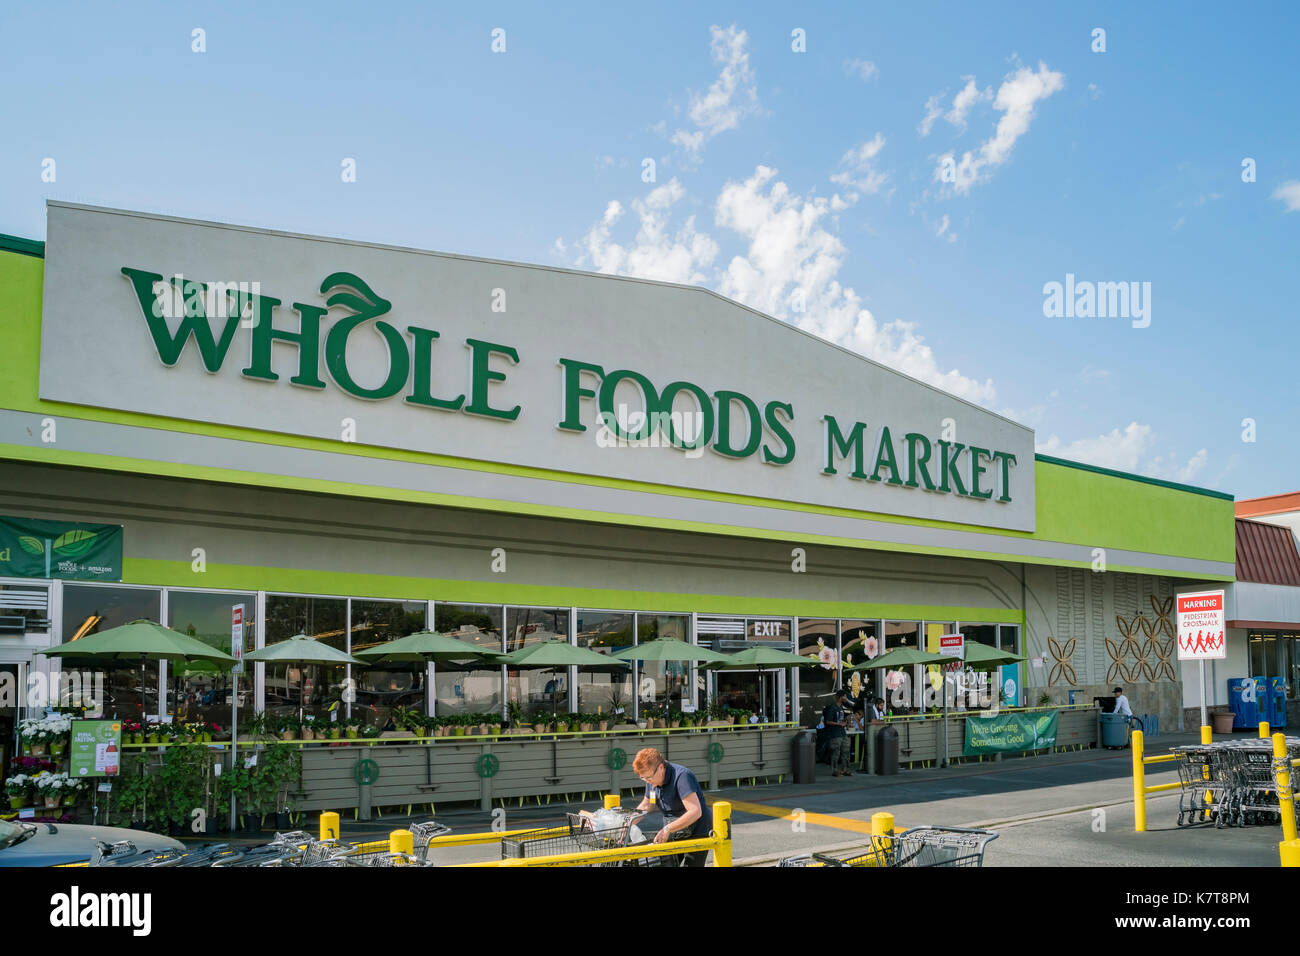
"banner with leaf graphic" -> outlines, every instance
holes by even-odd
[[[121,581],[123,558],[123,526],[88,524],[0,516],[0,576],[116,581]]]
[[[966,732],[963,756],[973,756],[988,753],[1003,753],[1022,752],[1056,747],[1059,711],[1053,710],[1045,713],[1005,713],[988,717],[968,716],[965,722]]]

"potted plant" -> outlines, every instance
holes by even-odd
[[[1209,708],[1208,712],[1213,726],[1213,732],[1219,734],[1232,734],[1234,727],[1234,716],[1229,708],[1220,706]]]
[[[522,704],[517,700],[510,700],[507,705],[506,712],[508,721],[512,729],[518,729],[524,726],[524,718]]]
[[[24,755],[37,756],[43,756],[46,751],[47,733],[44,721],[36,719],[25,719],[20,726],[20,735],[22,742]]]
[[[288,716],[280,719],[275,725],[281,739],[287,741],[295,740],[300,732],[301,728],[296,717]]]
[[[26,774],[21,773],[5,779],[5,787],[10,803],[10,808],[16,810],[26,806],[33,790],[33,782],[31,777]]]
[[[149,722],[145,732],[145,742],[148,744],[158,744],[161,739],[159,727],[156,722]]]
[[[346,739],[355,739],[359,738],[361,722],[359,718],[348,718],[341,723]]]

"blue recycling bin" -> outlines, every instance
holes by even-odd
[[[1286,727],[1286,696],[1282,677],[1265,678],[1256,676],[1257,688],[1257,714],[1260,721],[1267,721],[1270,725],[1270,729],[1280,729]]]
[[[1287,700],[1285,683],[1282,677],[1273,677],[1271,681],[1272,687],[1273,719],[1270,723],[1272,727],[1281,729],[1287,727]]]
[[[1099,713],[1098,718],[1100,723],[1102,744],[1104,748],[1122,749],[1128,745],[1128,728],[1129,720],[1127,715],[1110,713]]]
[[[1259,682],[1254,678],[1235,678],[1228,681],[1229,706],[1234,718],[1233,725],[1235,729],[1257,730],[1260,720],[1258,702],[1259,689],[1262,685],[1262,678]]]

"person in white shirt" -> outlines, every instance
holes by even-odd
[[[1115,705],[1112,713],[1132,717],[1133,713],[1128,698],[1124,695],[1122,687],[1114,687]]]

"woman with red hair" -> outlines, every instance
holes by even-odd
[[[706,838],[712,831],[711,809],[705,800],[702,788],[695,774],[687,767],[666,761],[656,748],[644,748],[637,753],[633,762],[633,769],[646,785],[646,794],[637,809],[645,814],[656,807],[663,813],[664,825],[656,834],[653,842],[660,843],[675,839]],[[706,865],[708,851],[680,855],[680,866],[701,867]],[[676,861],[675,857],[660,857],[661,861]],[[677,865],[676,862],[668,862],[664,865]]]

